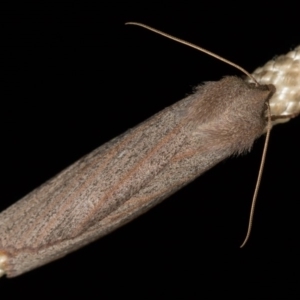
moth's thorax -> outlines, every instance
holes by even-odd
[[[263,134],[266,124],[265,112],[267,108],[266,103],[275,91],[275,86],[262,85],[258,86],[252,83],[248,83],[237,77],[226,77],[221,80],[216,82],[208,82],[198,87],[196,93],[191,96],[193,104],[189,108],[190,125],[196,125],[194,133],[199,132],[202,136],[207,134],[211,136],[212,144],[217,145],[214,140],[218,140],[221,147],[227,144],[235,148],[234,152],[240,153],[251,148],[254,140],[258,137]]]

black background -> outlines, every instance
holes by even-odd
[[[85,154],[190,93],[194,86],[204,81],[218,80],[226,75],[240,75],[240,72],[206,55],[140,28],[123,25],[128,21],[141,22],[204,47],[241,65],[250,72],[276,55],[283,54],[297,46],[300,41],[298,10],[288,6],[275,7],[266,3],[244,2],[236,5],[208,2],[189,4],[185,2],[135,3],[113,3],[109,6],[98,2],[79,1],[55,3],[38,2],[14,3],[1,9],[1,110],[1,189],[0,210],[4,209]],[[0,279],[0,298],[12,298],[49,299],[78,297],[104,299],[128,298],[133,299],[211,299],[217,294],[259,299],[273,298],[298,299],[300,241],[299,228],[299,142],[300,118],[285,124],[276,126],[272,132],[267,159],[255,214],[253,231],[249,242],[243,250],[238,249],[246,233],[249,211],[262,152],[263,138],[256,141],[252,152],[245,156],[226,160],[143,216],[106,237],[60,260],[13,279]]]

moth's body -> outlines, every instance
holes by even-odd
[[[269,86],[256,87],[234,77],[227,77],[217,82],[209,82],[202,86],[192,95],[163,110],[139,125],[95,150],[32,192],[0,214],[0,267],[9,277],[13,277],[61,257],[107,234],[145,212],[219,162],[234,153],[240,153],[250,149],[255,139],[263,134],[266,125],[265,116],[266,102],[271,96],[274,89]],[[3,262],[1,266],[1,254]]]

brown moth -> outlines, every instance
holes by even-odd
[[[250,150],[255,139],[263,134],[267,123],[265,116],[266,104],[276,89],[271,85],[258,86],[253,83],[248,83],[236,77],[226,77],[216,82],[208,82],[197,87],[195,93],[156,114],[147,120],[103,145],[75,163],[4,211],[0,215],[0,273],[13,277],[57,259],[109,233],[144,213],[163,200],[230,155],[243,153]]]

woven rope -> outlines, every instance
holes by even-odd
[[[284,55],[279,56],[268,62],[262,67],[256,69],[252,74],[260,84],[273,84],[276,88],[276,92],[270,100],[271,115],[279,117],[290,116],[295,116],[300,113],[300,45],[293,50]],[[274,120],[272,124],[282,123],[291,119],[287,117]]]
[[[0,254],[0,277],[4,275],[5,273],[4,268],[5,270],[5,265],[4,267],[6,260],[7,262],[7,258],[6,255],[2,254]]]

